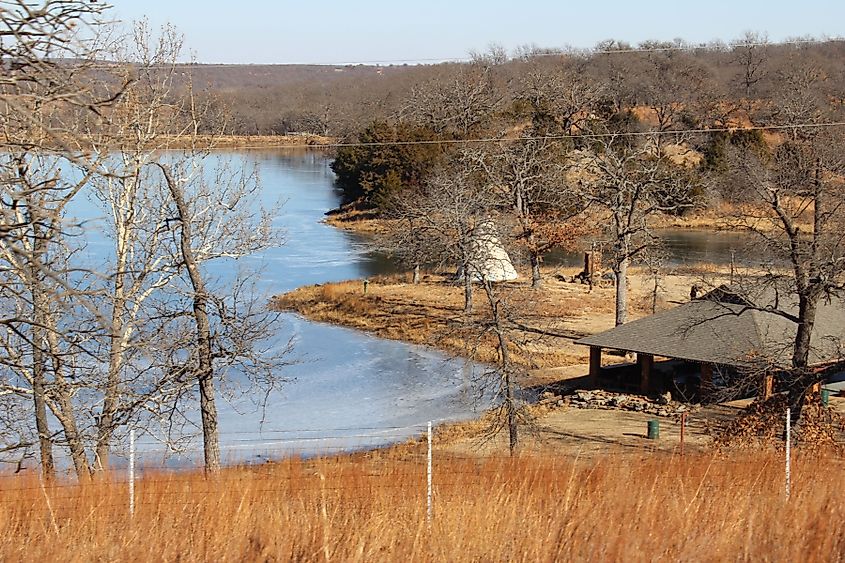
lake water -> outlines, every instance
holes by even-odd
[[[352,330],[311,322],[292,314],[282,314],[278,341],[283,344],[293,337],[297,364],[281,368],[279,374],[290,381],[272,395],[263,411],[245,398],[219,403],[221,444],[226,462],[256,461],[293,454],[311,455],[386,445],[424,432],[427,421],[459,420],[475,416],[488,405],[479,403],[470,383],[475,368],[431,349],[373,337]],[[340,204],[327,157],[319,151],[304,153],[267,150],[219,154],[246,166],[258,166],[264,203],[271,205],[280,200],[285,201],[278,223],[285,231],[287,243],[251,259],[253,265],[262,267],[262,283],[268,294],[278,294],[303,285],[368,277],[398,270],[389,259],[370,250],[367,238],[322,224],[324,213]],[[675,231],[663,235],[673,263],[704,261],[725,263],[744,244],[741,236]],[[141,436],[138,449],[150,464],[160,463],[163,455],[160,446]],[[168,464],[196,463],[201,457],[199,439],[193,441],[184,455],[168,458]],[[553,255],[549,262],[578,265],[582,259],[579,253]],[[93,252],[105,246],[94,240]]]
[[[376,338],[353,330],[311,322],[291,313],[282,315],[280,341],[295,340],[294,358],[300,363],[281,369],[282,376],[292,379],[269,402],[265,412],[243,412],[250,404],[225,405],[221,409],[221,441],[225,459],[238,460],[297,453],[307,455],[383,445],[423,433],[428,421],[458,420],[475,416],[488,405],[476,403],[470,382],[474,368],[461,360],[451,359],[432,349]],[[285,201],[278,223],[285,231],[286,243],[254,259],[263,266],[263,279],[269,293],[277,294],[310,284],[367,277],[393,269],[369,249],[365,239],[321,223],[325,213],[341,203],[327,159],[321,152],[295,153],[284,151],[257,151],[232,156],[258,166],[265,202]]]
[[[310,456],[385,445],[424,433],[428,422],[472,418],[489,405],[477,402],[471,381],[478,368],[458,359],[451,359],[433,349],[376,338],[353,330],[312,322],[293,314],[281,314],[278,338],[279,346],[293,339],[295,347],[291,358],[296,364],[280,368],[279,375],[288,380],[270,396],[263,410],[245,397],[218,402],[222,456],[226,462],[258,461],[294,454]],[[258,167],[264,203],[284,202],[277,224],[285,230],[285,244],[250,259],[251,265],[261,268],[261,284],[269,296],[309,284],[362,278],[393,269],[383,258],[369,252],[365,239],[321,223],[325,212],[339,205],[340,198],[334,187],[328,159],[320,152],[298,153],[268,150],[218,154],[214,157]],[[200,439],[195,437],[182,455],[166,454],[160,444],[140,435],[136,444],[143,463],[175,465],[196,464],[202,459]],[[89,259],[96,260],[108,251],[108,244],[97,236],[97,219],[89,222]],[[89,202],[74,210],[77,217],[102,215]],[[210,270],[212,275],[225,278],[229,265]],[[125,445],[116,445],[116,454],[125,453]]]

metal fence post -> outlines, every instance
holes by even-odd
[[[432,439],[433,435],[432,428],[432,422],[428,421],[427,440],[427,522],[431,523],[433,513],[432,482]]]
[[[128,482],[129,490],[129,512],[131,517],[134,517],[135,507],[135,431],[132,427],[129,434],[129,466],[128,470],[129,474],[128,476],[129,484]]]

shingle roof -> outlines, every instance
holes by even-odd
[[[791,364],[793,342],[798,325],[781,315],[759,309],[771,307],[792,314],[795,309],[794,300],[779,294],[770,288],[764,288],[749,298],[739,297],[739,293],[723,286],[705,296],[674,308],[577,341],[576,344],[627,351],[699,362],[729,365],[750,365],[761,359],[774,366],[787,367]],[[836,296],[820,302],[811,340],[811,364],[819,364],[841,359],[842,349],[845,338],[845,301]],[[749,306],[752,301],[757,307]]]

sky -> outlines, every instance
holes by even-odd
[[[169,22],[184,34],[186,45],[198,62],[274,64],[300,63],[327,64],[367,62],[422,62],[466,57],[471,50],[484,51],[492,42],[511,50],[520,45],[591,47],[601,40],[612,38],[634,44],[649,39],[670,40],[678,37],[693,43],[735,39],[747,31],[765,32],[773,42],[803,35],[845,37],[845,0],[707,0],[698,2],[650,0],[488,0],[484,1],[430,0],[413,2],[378,0],[158,0],[112,0],[112,17],[126,22],[145,17],[156,27]]]

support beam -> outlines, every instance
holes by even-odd
[[[654,360],[652,355],[637,353],[637,362],[640,367],[640,392],[644,394],[650,393],[651,389],[651,383]]]
[[[765,374],[762,378],[761,386],[760,397],[762,401],[766,401],[772,397],[774,393],[774,375],[770,374]]]
[[[707,397],[712,389],[713,377],[713,364],[703,363],[700,366],[700,378],[698,394],[701,400]]]
[[[602,348],[598,347],[590,347],[590,356],[589,371],[590,387],[598,387],[599,377],[601,373],[601,366]]]

